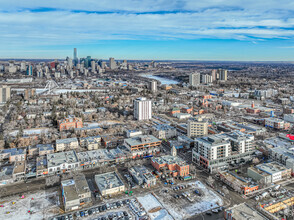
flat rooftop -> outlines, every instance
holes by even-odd
[[[204,143],[212,146],[216,146],[230,144],[230,141],[226,139],[225,138],[224,136],[217,134],[216,135],[212,135],[198,138],[195,139],[196,141]]]
[[[85,161],[95,161],[93,160],[102,161],[108,161],[113,160],[116,158],[106,149],[97,149],[99,150],[95,150],[82,152],[77,153],[78,160],[81,162]]]
[[[122,180],[120,178],[116,172],[110,172],[106,173],[95,175],[95,181],[100,191],[100,192],[104,190],[115,188],[122,186],[124,186],[124,184]]]
[[[257,184],[244,179],[231,172],[221,172],[220,174],[226,178],[226,179],[232,183],[237,184],[239,186],[248,187],[252,187],[257,186]]]
[[[257,165],[256,164],[256,168],[267,173],[271,175],[279,172],[287,170],[288,169],[284,166],[276,162],[273,162],[269,163],[265,163]]]
[[[234,206],[227,209],[226,210],[227,213],[231,213],[232,217],[233,218],[239,220],[270,220],[261,214],[261,213],[247,205],[246,203],[240,203],[242,204],[234,205]]]
[[[76,142],[79,140],[76,138],[67,138],[65,139],[60,139],[56,140],[56,144],[67,144],[72,142]]]
[[[21,173],[23,172],[24,174],[25,170],[25,161],[17,161],[19,162],[15,162],[15,166],[13,172],[14,174]]]
[[[65,197],[67,202],[74,200],[78,200],[79,198],[79,196],[76,190],[75,181],[72,179],[68,180],[65,180],[61,182],[62,187],[64,192],[64,197]]]
[[[17,155],[26,154],[26,149],[22,148],[10,148],[8,149],[4,149],[0,150],[0,154],[4,154]]]
[[[90,190],[88,184],[84,175],[78,175],[71,179],[65,180],[61,182],[62,188],[63,186],[64,194],[65,196],[67,201],[79,199],[81,194],[84,194],[90,192]]]
[[[47,160],[48,168],[58,166],[64,163],[77,163],[78,161],[78,159],[76,155],[76,152],[72,150],[72,151],[61,152],[57,153],[48,154],[47,156]]]
[[[164,131],[168,130],[177,129],[167,124],[160,124],[158,125],[154,125],[153,127],[154,129],[159,131],[160,130],[164,130]]]
[[[177,156],[165,155],[166,156],[157,157],[153,157],[152,160],[153,161],[159,164],[178,164],[180,166],[185,166],[187,165],[186,161],[185,161],[179,157]]]
[[[159,142],[161,141],[152,135],[140,135],[138,136],[126,139],[125,140],[126,143],[131,146],[135,146],[143,144],[153,143],[155,142]]]

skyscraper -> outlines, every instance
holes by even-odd
[[[217,78],[217,70],[215,69],[213,69],[211,73],[212,79],[212,81],[215,81]]]
[[[219,70],[219,80],[227,81],[227,70],[223,69],[219,69],[218,72]]]
[[[71,58],[67,57],[66,59],[68,68],[71,69],[73,65],[73,60]]]
[[[91,69],[92,73],[95,73],[96,71],[96,64],[94,60],[92,61],[91,62]]]
[[[196,86],[200,84],[200,73],[191,73],[189,76],[189,84],[193,86]]]
[[[146,98],[141,97],[143,98],[138,98],[135,100],[134,101],[134,118],[138,120],[148,120],[152,118],[152,113],[151,100],[146,100]]]
[[[77,58],[77,48],[74,48],[74,53],[73,57],[74,55],[73,59],[76,60]]]
[[[78,63],[77,50],[77,48],[74,48],[73,61],[74,65],[76,66]]]
[[[27,75],[33,76],[31,75],[33,75],[32,66],[33,65],[29,65],[27,68]]]
[[[21,72],[25,72],[26,70],[26,63],[27,62],[23,61],[22,60],[20,70]]]
[[[203,74],[202,76],[201,74],[201,83],[206,84],[213,82],[212,81],[212,76],[207,74]]]
[[[149,88],[152,92],[156,92],[157,90],[157,81],[153,80],[150,82],[149,83]]]
[[[112,70],[117,68],[116,63],[114,59],[115,58],[109,58],[109,66],[111,70],[112,68]]]
[[[2,85],[0,88],[0,103],[4,103],[7,102],[10,98],[10,87],[5,85]]]

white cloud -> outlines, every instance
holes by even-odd
[[[190,0],[93,0],[73,0],[69,1],[61,0],[28,0],[24,1],[12,0],[8,1],[0,0],[1,7],[0,12],[0,46],[9,44],[18,45],[24,44],[29,45],[66,45],[96,42],[100,40],[121,40],[128,39],[132,40],[143,39],[195,39],[199,38],[251,40],[257,40],[276,38],[294,38],[294,23],[293,14],[294,2],[289,0],[279,1],[270,0],[264,1],[249,0],[245,2],[241,0],[205,0],[200,1]],[[35,11],[41,8],[55,8],[59,10],[40,12]],[[75,12],[73,10],[102,12],[107,11],[116,13],[99,13]],[[169,11],[173,13],[159,13],[163,11]]]

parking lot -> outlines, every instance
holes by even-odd
[[[193,180],[186,183],[182,183],[177,185],[167,186],[159,190],[155,191],[155,194],[164,207],[168,210],[175,219],[181,219],[190,218],[201,213],[210,212],[214,211],[214,212],[218,213],[222,211],[224,205],[223,200],[220,195],[210,189],[201,182]]]
[[[106,203],[103,203],[99,205],[73,212],[57,216],[51,219],[54,220],[70,220],[74,219],[97,220],[116,220],[114,219],[127,220],[136,219],[136,215],[137,216],[143,217],[146,213],[144,213],[144,210],[140,207],[136,207],[136,201],[133,200],[135,199],[126,199],[124,200],[113,200]]]

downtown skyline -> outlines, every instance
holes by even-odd
[[[277,1],[246,1],[246,5],[243,1],[206,1],[198,2],[186,0],[182,1],[123,1],[74,1],[50,1],[42,2],[29,0],[25,2],[11,1],[1,3],[0,16],[0,41],[1,51],[0,58],[63,58],[67,56],[72,56],[72,48],[78,48],[80,57],[90,56],[105,59],[112,57],[119,59],[187,60],[213,60],[236,61],[294,61],[294,21],[293,16],[294,2],[286,0],[282,3]]]

